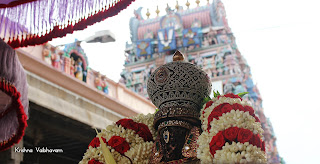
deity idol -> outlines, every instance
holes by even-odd
[[[178,50],[173,57],[173,61],[157,68],[148,80],[147,87],[148,94],[152,103],[159,109],[153,114],[143,115],[141,114],[135,117],[122,119],[104,129],[98,136],[92,140],[80,164],[105,163],[115,161],[118,163],[147,163],[151,164],[168,163],[266,163],[266,159],[262,135],[263,131],[258,117],[256,117],[250,104],[242,100],[240,96],[231,93],[226,95],[219,95],[210,100],[209,96],[211,89],[211,84],[208,75],[198,67],[190,63],[184,61],[183,55]],[[112,156],[108,155],[103,147],[108,147],[111,151]]]
[[[75,69],[75,77],[82,81],[83,79],[83,74],[82,65],[82,61],[79,57],[77,61],[76,60]]]

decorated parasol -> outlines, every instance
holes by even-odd
[[[23,47],[43,44],[55,38],[66,36],[68,34],[78,30],[82,30],[95,23],[116,15],[122,10],[128,7],[134,0],[67,0],[7,0],[0,2],[0,38],[4,40],[13,48]]]

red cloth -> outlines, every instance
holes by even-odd
[[[0,151],[5,150],[9,148],[14,144],[18,143],[21,139],[24,134],[24,131],[27,125],[28,103],[29,103],[27,97],[28,92],[28,88],[26,79],[26,75],[22,66],[14,50],[2,40],[0,38],[0,90],[1,94],[5,94],[11,98],[11,102],[8,108],[0,108]]]

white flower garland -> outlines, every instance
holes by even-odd
[[[131,159],[133,163],[146,164],[149,162],[149,158],[151,154],[153,143],[152,141],[146,143],[143,138],[136,134],[134,130],[126,129],[120,125],[116,125],[115,123],[108,126],[100,132],[102,137],[106,139],[107,142],[113,136],[119,136],[125,139],[130,145],[130,149],[126,152],[124,154]],[[90,145],[79,164],[86,164],[92,159],[98,160],[99,162],[104,163],[104,160],[102,152],[101,146],[94,148]],[[153,125],[154,114],[142,115],[144,114],[139,114],[138,116],[131,118],[134,122],[141,123],[147,125],[155,140],[155,131]],[[130,164],[129,159],[122,155],[110,146],[107,146],[111,152],[114,158],[117,163]]]
[[[219,132],[227,129],[231,127],[235,127],[247,129],[251,131],[255,134],[259,134],[261,139],[263,136],[263,130],[260,122],[256,122],[255,117],[250,115],[248,110],[247,112],[242,111],[233,109],[228,113],[224,113],[220,116],[218,120],[214,118],[210,123],[211,129],[207,132],[208,126],[208,118],[212,111],[218,106],[225,103],[232,105],[236,103],[244,107],[246,106],[253,107],[248,101],[243,101],[239,98],[231,98],[222,96],[221,98],[212,98],[213,103],[205,109],[205,107],[208,105],[204,104],[200,114],[201,125],[203,132],[199,137],[197,142],[199,146],[197,150],[197,158],[201,160],[201,163],[207,164],[208,163],[266,163],[267,161],[266,157],[265,152],[256,146],[254,146],[248,142],[243,144],[239,142],[238,143],[232,142],[231,146],[227,141],[222,149],[215,152],[214,159],[210,151],[210,146],[209,144],[214,136]]]
[[[219,117],[219,120],[215,119],[215,118],[210,122],[211,128],[209,131],[211,137],[215,136],[219,131],[222,131],[227,129],[231,127],[235,127],[248,129],[254,133],[255,134],[259,134],[262,138],[263,134],[263,130],[260,122],[256,122],[255,118],[254,117],[250,115],[248,111],[244,112],[245,111],[234,110],[234,109],[227,113],[223,113],[222,116]]]
[[[150,114],[144,115],[145,114],[140,114],[135,117],[131,118],[134,122],[141,123],[142,123],[148,126],[149,129],[153,137],[153,140],[155,140],[157,136],[157,134],[155,130],[153,125],[154,119],[154,114],[148,113]]]
[[[238,98],[220,97],[219,99],[217,98],[213,98],[212,100],[214,103],[212,105],[205,109],[206,104],[204,104],[204,105],[200,112],[201,116],[200,119],[202,124],[202,128],[203,130],[208,128],[207,122],[208,124],[208,118],[211,113],[215,107],[216,107],[224,103],[230,103],[228,104],[232,105],[236,103],[242,105],[244,108],[244,106],[248,106],[252,107],[251,104],[246,101],[240,101],[242,100]],[[204,114],[203,112],[204,110]]]
[[[248,142],[244,143],[245,144],[238,142],[239,143],[232,142],[231,146],[228,142],[222,148],[221,150],[217,150],[215,154],[213,159],[213,163],[266,163],[267,159],[264,151],[262,151],[260,147],[259,149],[257,146],[254,146]]]
[[[212,163],[213,160],[210,151],[209,142],[210,144],[211,139],[209,139],[208,134],[208,132],[207,131],[203,131],[201,135],[199,137],[197,141],[197,143],[199,146],[197,150],[197,158],[201,160],[201,163],[207,164],[208,163]]]

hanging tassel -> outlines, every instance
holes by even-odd
[[[25,39],[24,42],[24,47],[27,47],[29,44],[29,38],[30,38],[28,34],[27,34]]]
[[[35,40],[35,45],[43,44],[40,42],[40,37],[37,33],[36,35]]]
[[[19,47],[20,43],[19,39],[14,37],[11,43],[11,47],[14,49]]]
[[[43,32],[41,32],[41,34],[39,36],[39,43],[38,41],[39,44],[44,43]]]
[[[64,32],[62,24],[61,26],[60,24],[57,37],[63,37],[64,36]]]
[[[11,37],[9,37],[9,39],[7,43],[9,45],[11,45]]]
[[[29,35],[29,45],[33,46],[34,44],[33,33],[30,37]]]
[[[25,43],[24,39],[24,35],[22,33],[21,40],[19,47],[24,47],[24,41]]]
[[[39,43],[39,35],[38,34],[34,34],[34,45],[38,45]]]
[[[72,22],[71,24],[69,20],[68,23],[68,25],[66,29],[66,33],[68,33],[72,34],[73,33],[73,29]]]
[[[50,41],[50,37],[49,39],[48,35],[49,37],[48,30],[47,28],[45,35],[44,34],[45,42],[46,42]]]

